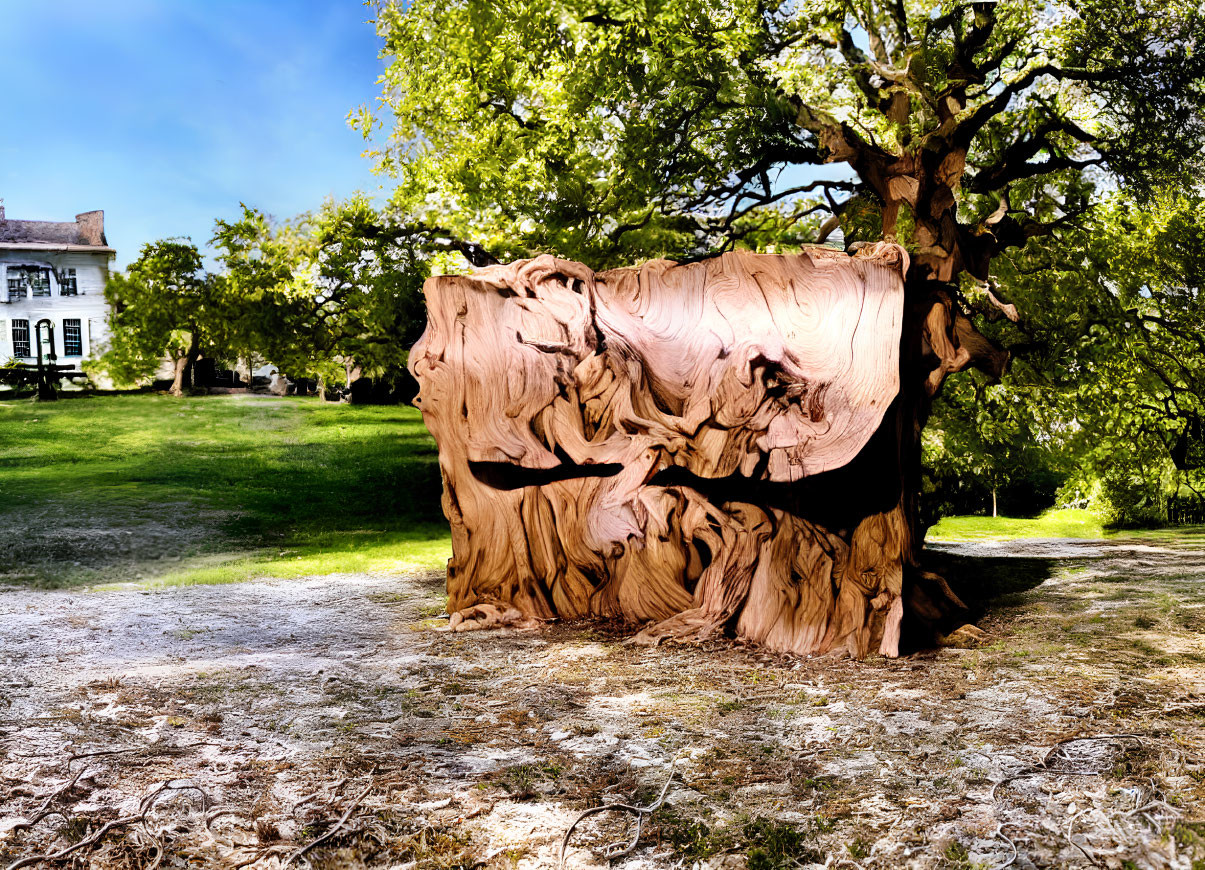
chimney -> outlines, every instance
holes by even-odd
[[[75,219],[79,227],[80,238],[83,244],[99,246],[108,246],[104,233],[104,214],[102,210],[96,210],[75,215]]]

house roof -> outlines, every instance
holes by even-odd
[[[80,227],[74,222],[61,222],[22,220],[5,220],[0,223],[0,242],[63,244],[88,244],[81,238]]]
[[[108,247],[103,228],[103,211],[86,212],[76,216],[76,220],[68,222],[6,219],[0,207],[0,249],[37,250],[47,250],[51,249],[80,251],[113,252],[112,248]]]

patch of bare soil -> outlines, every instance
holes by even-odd
[[[576,828],[566,850],[567,867],[941,867],[1205,867],[1205,552],[1171,543],[1052,543],[946,547],[1008,576],[1008,559],[1049,559],[1047,582],[997,600],[980,624],[990,636],[976,648],[946,648],[896,660],[789,659],[726,644],[645,648],[624,644],[627,633],[606,625],[553,625],[539,631],[439,632],[442,578],[350,575],[214,587],[88,592],[9,589],[0,598],[0,867],[43,866],[107,867],[555,867],[566,829],[585,809],[617,802],[656,810],[594,813]]]

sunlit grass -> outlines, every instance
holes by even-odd
[[[1090,511],[1074,509],[1049,510],[1036,518],[1022,518],[965,516],[944,518],[929,530],[927,540],[939,541],[1011,540],[1033,538],[1061,538],[1100,539],[1106,535],[1098,517]]]
[[[1069,509],[1056,510],[1052,509],[1035,518],[1020,518],[973,516],[946,517],[929,529],[926,540],[951,542],[1064,538],[1096,540],[1109,539],[1135,539],[1153,544],[1164,543],[1185,546],[1205,542],[1205,526],[1188,526],[1142,529],[1105,529],[1098,516],[1089,510]]]
[[[187,565],[144,580],[139,584],[147,587],[234,583],[269,578],[287,579],[342,573],[408,574],[443,569],[450,555],[450,540],[446,527],[425,524],[407,532],[378,532],[362,531],[321,533],[300,546],[282,549],[268,548],[250,552],[238,552],[198,556]]]
[[[440,485],[435,445],[414,408],[327,404],[311,399],[248,397],[167,398],[159,395],[76,398],[46,405],[23,400],[0,402],[0,582],[53,586],[136,581],[153,584],[229,582],[267,576],[292,577],[351,571],[403,572],[441,568],[450,553],[450,539],[439,506]]]

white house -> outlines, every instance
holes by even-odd
[[[105,239],[103,211],[79,213],[73,222],[60,222],[6,219],[4,207],[0,204],[0,362],[36,362],[36,331],[38,322],[48,320],[53,326],[53,340],[59,364],[78,364],[103,352],[108,336],[108,309],[103,293],[109,274],[109,264],[115,253]]]

